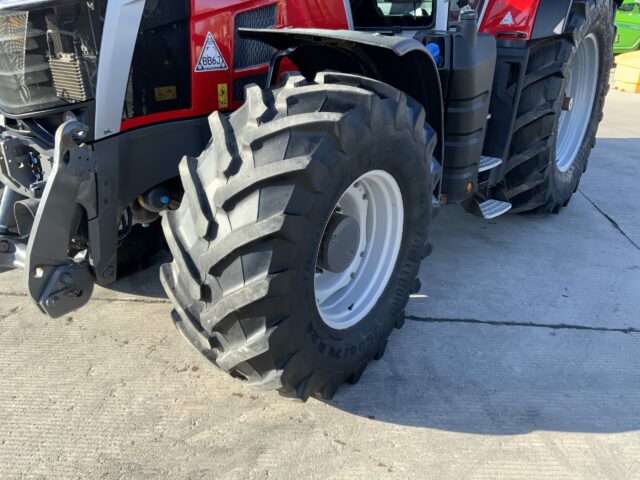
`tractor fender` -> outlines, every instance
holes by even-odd
[[[426,112],[426,121],[437,133],[438,142],[434,156],[442,162],[444,153],[444,111],[442,86],[436,63],[423,44],[414,39],[402,36],[389,36],[373,33],[342,30],[337,31],[318,29],[240,29],[239,33],[242,37],[261,41],[274,47],[281,55],[285,54],[307,79],[313,79],[319,71],[330,70],[361,75],[384,82],[402,91],[422,104]]]
[[[562,34],[564,30],[572,2],[572,0],[540,0],[536,16],[532,33],[532,39],[538,39]]]
[[[539,4],[532,33],[531,39],[539,39],[562,34],[564,32],[569,13],[573,0],[539,0]],[[613,0],[612,5],[616,8],[620,6],[623,0]],[[616,10],[612,8],[612,21]]]

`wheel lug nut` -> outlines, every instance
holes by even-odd
[[[563,99],[562,106],[562,110],[565,111],[571,111],[573,108],[574,101],[572,97],[566,96]]]

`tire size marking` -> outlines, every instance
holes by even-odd
[[[374,345],[375,337],[374,333],[369,333],[365,338],[360,340],[357,345],[346,343],[340,346],[329,345],[318,332],[314,328],[311,324],[309,324],[307,330],[313,344],[317,346],[318,352],[331,358],[337,360],[343,360],[348,358],[357,356],[360,353],[364,353],[368,346]]]

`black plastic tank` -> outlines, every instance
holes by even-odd
[[[477,180],[487,125],[493,80],[496,62],[496,41],[492,35],[478,33],[477,13],[471,9],[462,13],[456,32],[451,35],[451,46],[450,69],[446,88],[445,131],[445,151],[443,181],[443,191],[449,203],[459,203],[471,197],[477,190]]]

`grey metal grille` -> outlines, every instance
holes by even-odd
[[[269,62],[274,49],[269,46],[259,41],[242,39],[238,34],[238,28],[268,28],[276,26],[277,4],[272,4],[238,14],[235,18],[234,53],[234,69],[241,69],[266,64]]]
[[[72,55],[64,55],[59,59],[50,59],[50,65],[56,91],[56,95],[61,98],[79,102],[86,101],[92,97],[92,93],[89,89],[89,82],[86,74],[79,60]]]
[[[0,108],[5,114],[14,115],[60,107],[91,99],[94,93],[99,43],[106,0],[94,0],[90,2],[83,0],[67,0],[63,6],[53,2],[40,2],[31,9],[0,11]]]
[[[0,12],[0,106],[9,111],[54,99],[54,91],[46,86],[49,78],[44,46],[45,32],[32,27],[29,23],[29,12]]]

